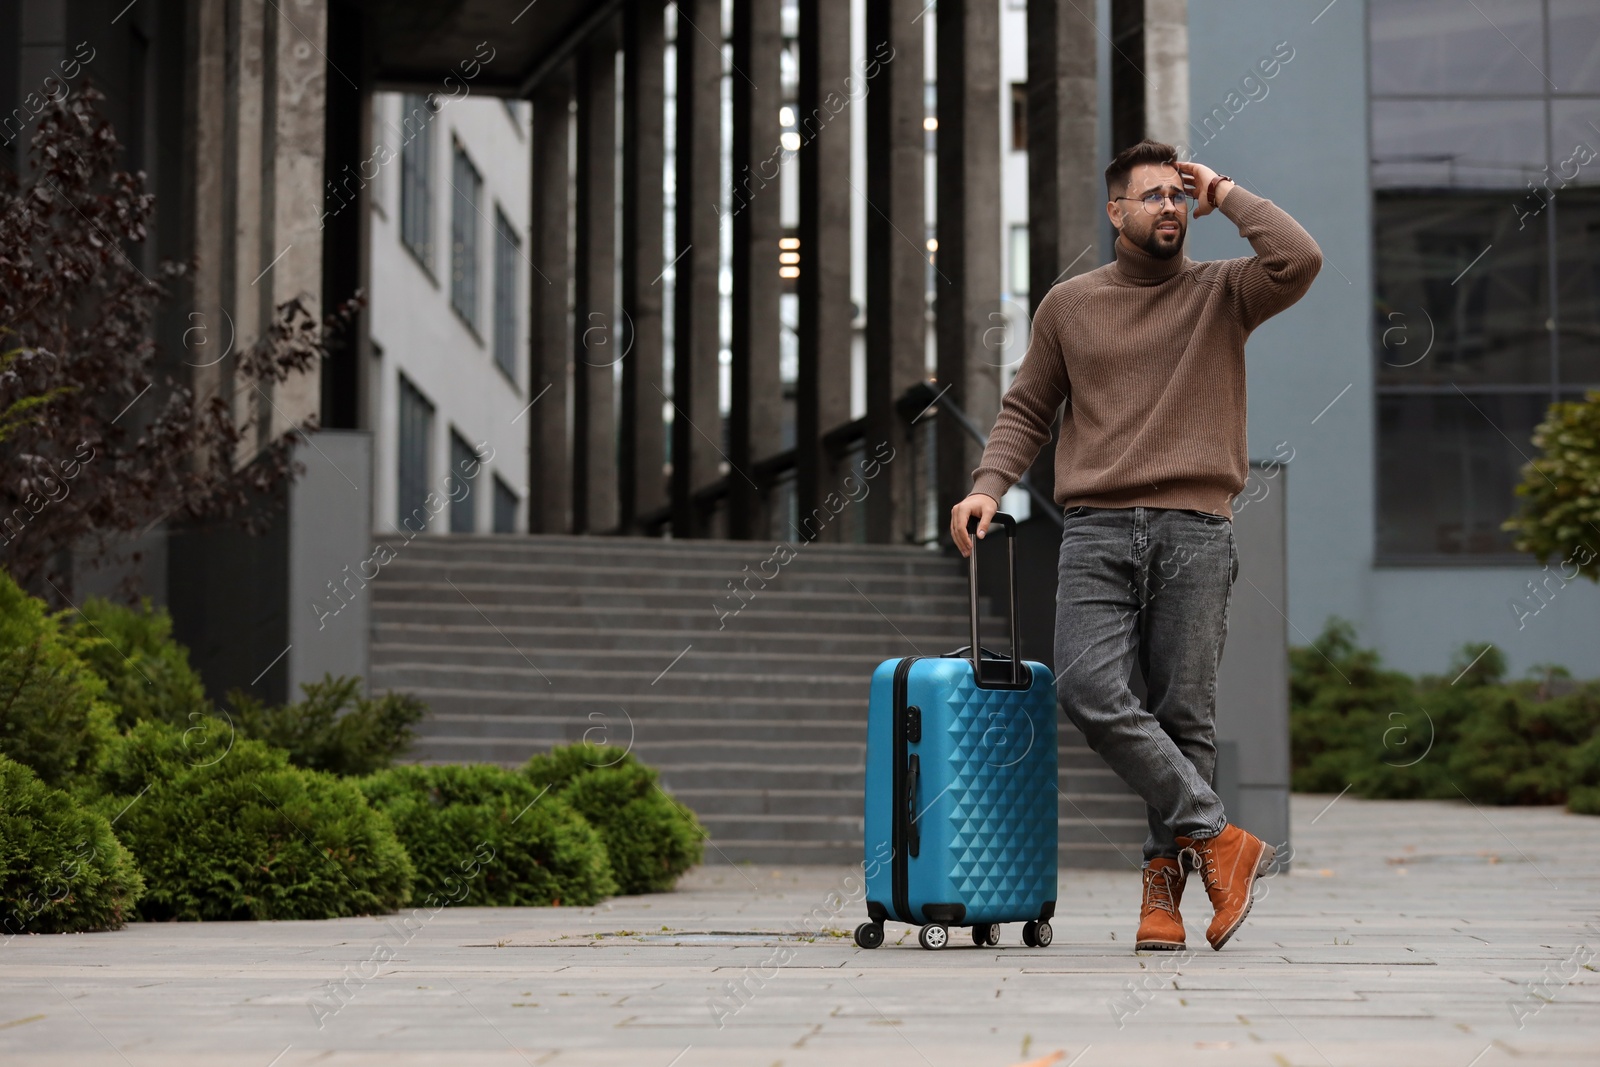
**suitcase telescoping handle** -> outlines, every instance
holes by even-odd
[[[1008,610],[1010,637],[1010,661],[983,660],[979,636],[978,549],[983,540],[976,537],[978,517],[969,517],[968,532],[973,549],[969,557],[969,602],[971,639],[970,650],[976,684],[1022,686],[1025,674],[1020,656],[1019,626],[1017,609],[1018,591],[1016,569],[1016,522],[1010,515],[997,512],[990,521],[989,534],[998,526],[1004,527],[1006,535],[1007,562]],[[1003,677],[984,670],[985,663],[1007,668]]]

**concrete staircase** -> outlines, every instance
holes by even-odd
[[[867,690],[873,667],[890,656],[941,653],[968,643],[965,564],[919,548],[869,545],[806,545],[765,584],[752,577],[743,601],[730,594],[729,582],[773,571],[772,546],[763,543],[550,536],[516,538],[454,535],[413,540],[373,583],[372,686],[414,693],[431,707],[412,756],[420,761],[521,763],[536,752],[581,739],[627,748],[660,771],[666,788],[695,811],[712,837],[707,860],[818,863],[859,862]],[[1137,866],[1145,831],[1143,806],[1061,719],[1061,858],[1069,866]],[[1005,632],[1000,619],[984,620],[985,644]]]

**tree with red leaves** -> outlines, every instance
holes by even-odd
[[[23,587],[57,603],[70,596],[70,549],[104,556],[161,522],[237,521],[258,526],[268,520],[250,502],[293,475],[292,437],[315,430],[314,419],[265,442],[266,426],[257,403],[232,404],[230,396],[270,395],[273,385],[317,368],[331,333],[352,319],[360,295],[321,323],[298,299],[285,302],[261,339],[235,357],[225,395],[196,396],[189,364],[162,357],[151,323],[172,282],[185,276],[186,265],[165,263],[149,278],[128,254],[145,240],[155,198],[144,190],[144,175],[119,170],[120,144],[96,105],[102,94],[89,87],[43,112],[31,145],[29,176],[0,175],[0,560]]]

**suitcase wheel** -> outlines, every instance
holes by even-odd
[[[1030,947],[1048,947],[1053,939],[1053,931],[1049,921],[1029,921],[1023,926],[1023,943]]]
[[[874,949],[882,945],[884,938],[884,928],[880,923],[867,922],[859,925],[854,932],[855,943],[862,949]]]
[[[974,944],[981,947],[990,947],[997,946],[1000,942],[1000,924],[976,924],[971,929],[971,934]]]
[[[924,949],[935,950],[945,947],[948,942],[948,930],[943,924],[931,924],[921,927],[918,941]]]

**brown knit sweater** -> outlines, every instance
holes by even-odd
[[[1048,437],[1056,409],[1067,399],[1055,461],[1055,502],[1062,506],[1187,508],[1231,517],[1231,500],[1243,489],[1248,475],[1245,343],[1253,329],[1303,296],[1321,267],[1321,250],[1305,230],[1274,203],[1235,185],[1218,210],[1237,225],[1256,253],[1253,257],[1197,262],[1181,255],[1161,261],[1118,238],[1115,262],[1054,285],[1039,304],[1025,358],[1008,392],[974,477],[974,490],[997,499],[1022,476]]]

